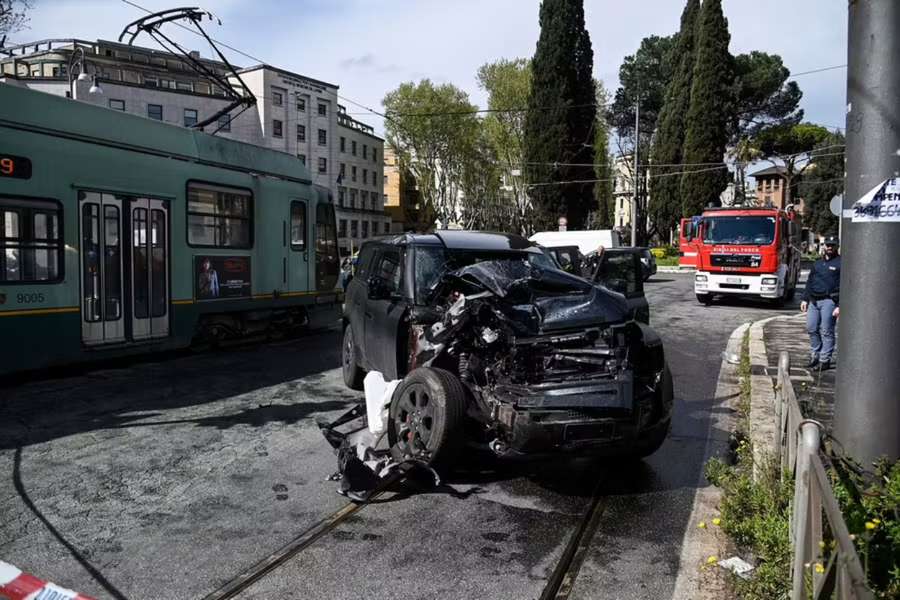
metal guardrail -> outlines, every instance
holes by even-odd
[[[790,377],[790,359],[787,352],[780,352],[776,390],[776,417],[780,425],[777,431],[776,450],[781,473],[793,472],[795,477],[792,520],[790,528],[794,553],[792,576],[792,600],[837,598],[837,600],[869,600],[874,597],[866,584],[866,576],[833,490],[820,454],[821,424],[802,415]],[[825,561],[824,555],[824,524],[836,544]]]

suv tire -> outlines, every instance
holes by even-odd
[[[392,456],[397,460],[417,459],[434,466],[449,465],[463,445],[464,418],[466,406],[467,391],[459,379],[447,370],[428,367],[415,369],[405,377],[396,390],[390,404],[388,426],[388,440]]]
[[[349,323],[344,330],[342,345],[342,372],[344,383],[348,388],[359,391],[363,390],[363,381],[365,374],[364,370],[358,366],[356,345],[352,328]]]
[[[706,306],[711,305],[713,300],[712,296],[713,295],[709,293],[701,294],[697,293],[696,296],[698,302]]]

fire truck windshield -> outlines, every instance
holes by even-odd
[[[703,218],[703,244],[731,244],[768,245],[773,243],[775,234],[775,218],[762,216],[718,216]]]

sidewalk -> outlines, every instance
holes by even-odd
[[[781,351],[786,351],[790,354],[791,379],[804,416],[820,421],[830,431],[833,417],[836,372],[834,368],[823,373],[816,370],[805,368],[809,355],[809,339],[806,331],[805,316],[799,314],[771,319],[763,325],[763,335],[768,365],[767,373],[773,377],[777,376],[778,359]]]

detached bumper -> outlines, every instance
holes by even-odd
[[[570,383],[533,386],[502,390],[505,402],[500,409],[498,417],[508,435],[509,448],[513,454],[532,455],[566,452],[596,455],[614,455],[629,451],[639,439],[661,423],[668,422],[672,403],[663,397],[664,392],[662,383],[651,390],[644,384],[642,393],[635,395],[636,384],[630,371],[614,379],[582,385]],[[517,400],[508,402],[514,394]]]
[[[695,294],[723,294],[755,296],[765,298],[780,298],[784,291],[784,278],[775,273],[756,274],[736,273],[714,273],[698,271],[695,275]]]

